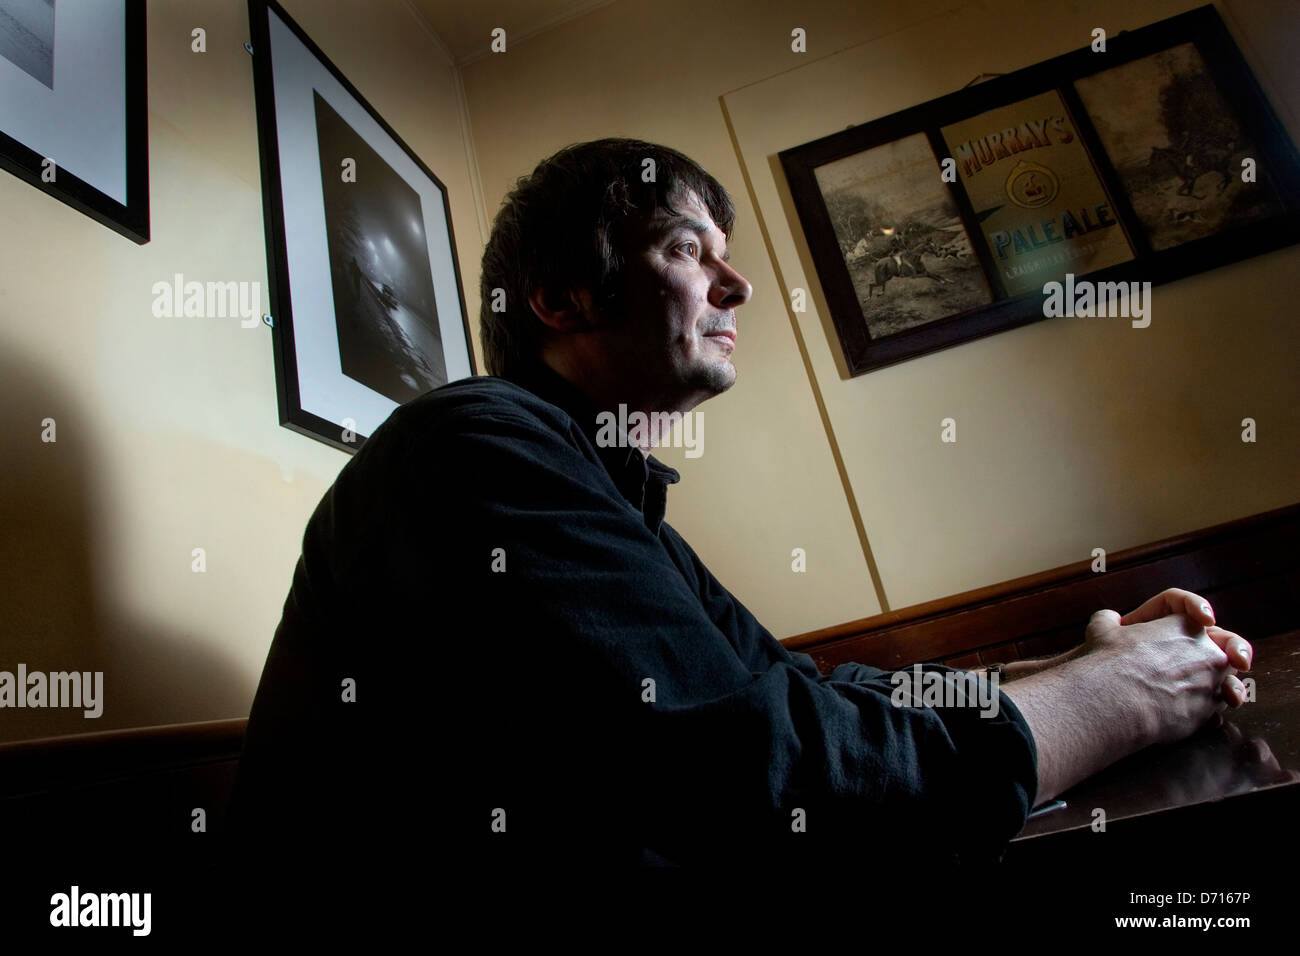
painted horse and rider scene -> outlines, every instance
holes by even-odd
[[[1259,149],[1244,132],[1194,44],[1187,43],[1076,81],[1076,87],[1153,248],[1158,251],[1277,215],[1284,211],[1267,164],[1258,164]],[[1249,166],[1251,175],[1243,177],[1243,170]]]
[[[952,198],[936,172],[935,159],[924,136],[913,136],[865,151],[816,170],[842,257],[873,341],[991,302],[992,294]]]
[[[910,218],[899,226],[874,226],[851,247],[842,250],[873,338],[894,334],[989,301],[991,295],[960,219],[949,220],[941,219],[931,226]]]

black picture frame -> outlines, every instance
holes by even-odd
[[[275,0],[248,0],[278,404],[281,425],[346,452],[355,454],[375,427],[400,405],[448,381],[476,374],[447,188]],[[332,163],[341,157],[355,161],[353,181],[342,187],[334,180]]]
[[[1149,282],[1154,286],[1300,241],[1300,156],[1214,7],[1206,6],[1108,39],[1105,53],[1087,47],[893,114],[778,153],[850,377],[1045,318],[1043,290],[1013,292],[1003,287],[988,242],[981,242],[980,219],[964,181],[943,182],[941,161],[952,154],[941,130],[1050,91],[1059,95],[1090,160],[1098,183],[1112,204],[1111,212],[1134,254],[1126,260],[1075,275],[1097,282]],[[1095,122],[1103,118],[1088,109],[1079,91],[1099,75],[1189,46],[1199,58],[1258,164],[1259,175],[1255,184],[1271,198],[1250,208],[1273,212],[1244,219],[1234,212],[1216,232],[1159,247],[1152,241],[1151,216],[1142,214],[1131,200],[1132,169],[1108,151]],[[817,177],[830,164],[860,156],[867,171],[876,157],[920,135],[932,150],[934,182],[942,182],[990,291],[990,300],[908,327],[873,334],[868,313],[881,311],[869,297],[865,309],[859,290],[883,295],[877,275],[864,275],[864,266],[852,254],[892,253],[898,264],[884,269],[907,278],[903,285],[940,287],[909,266],[901,253],[909,239],[890,238],[891,247],[871,235],[868,247],[847,244],[857,223],[865,227],[869,214],[856,219],[837,206],[839,233]],[[1162,186],[1166,193],[1186,185],[1180,172]],[[1195,174],[1203,161],[1190,154],[1183,165]],[[931,256],[931,272],[942,276],[943,260]],[[1070,268],[1062,267],[1059,274],[1043,272],[1044,281],[1059,280]],[[955,245],[931,247],[956,259]],[[1160,168],[1153,151],[1150,162],[1153,180]],[[912,255],[924,266],[929,251]],[[876,330],[889,329],[888,323],[875,319]],[[1209,178],[1206,192],[1214,193],[1216,182]],[[900,180],[907,195],[915,190]]]
[[[96,81],[95,68],[122,72],[121,96],[96,106],[96,115],[121,116],[121,171],[103,179],[100,172],[82,168],[79,154],[89,157],[103,149],[89,124],[78,121],[73,113],[57,116],[50,125],[72,141],[57,149],[41,149],[40,137],[49,135],[49,130],[37,130],[31,121],[0,123],[0,167],[50,196],[141,245],[150,242],[147,62],[147,29],[145,0],[105,0],[91,10],[93,15],[120,19],[123,30],[123,48],[105,46],[103,36],[91,28],[83,38],[86,49],[61,49],[65,36],[78,34],[77,25],[60,18],[49,24],[47,78],[38,78],[19,63],[4,57],[5,71],[0,76],[0,104],[9,98],[9,106],[16,108],[20,100],[30,105],[32,90],[44,85],[65,104],[77,102],[77,93],[116,91],[116,82]],[[54,64],[70,64],[77,72],[70,93],[55,87]],[[59,18],[82,16],[78,8],[64,8],[50,11]],[[9,117],[9,109],[0,110],[0,117]],[[53,169],[53,181],[48,181],[47,169]],[[55,162],[47,168],[46,157]],[[110,187],[109,177],[119,184]]]

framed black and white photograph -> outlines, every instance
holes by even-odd
[[[849,375],[856,375],[1047,317],[1044,300],[1048,284],[1088,276],[1095,282],[1166,282],[1300,241],[1300,157],[1214,7],[1208,6],[1108,38],[1104,53],[1087,47],[781,152],[779,157]]]
[[[1278,217],[1285,211],[1271,174],[1271,163],[1259,164],[1259,146],[1242,130],[1242,124],[1220,90],[1206,62],[1193,43],[1185,43],[1074,82],[1075,87],[1124,188],[1129,201],[1153,249],[1165,249],[1229,229]],[[1255,162],[1254,182],[1242,181],[1243,160]]]
[[[250,0],[250,9],[278,400],[282,425],[352,453],[396,407],[446,383],[475,373],[446,188],[275,2]]]
[[[934,173],[937,164],[929,142],[923,134],[913,134],[820,166],[814,171],[858,302],[873,341],[992,302],[992,293],[972,249],[971,241],[950,192]]]
[[[145,0],[0,0],[0,166],[46,193],[142,245],[150,240]]]

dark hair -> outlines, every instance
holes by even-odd
[[[677,204],[693,189],[722,233],[730,237],[736,213],[728,192],[697,163],[673,149],[633,139],[609,138],[566,147],[543,161],[509,193],[497,215],[483,255],[481,275],[480,340],[488,374],[510,379],[537,363],[544,327],[527,301],[530,294],[542,287],[560,294],[579,287],[589,290],[602,312],[618,302],[627,220],[649,220],[661,209],[678,216]],[[495,289],[504,289],[504,311],[493,311]],[[653,167],[653,182],[645,182],[642,175]]]

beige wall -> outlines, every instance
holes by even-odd
[[[0,710],[0,740],[246,715],[291,578],[306,520],[348,455],[279,427],[269,328],[242,329],[238,319],[154,318],[152,285],[180,271],[187,279],[261,282],[265,308],[267,271],[251,63],[242,45],[249,35],[245,0],[148,3],[152,242],[140,247],[9,175],[0,176],[0,389],[6,421],[0,482],[0,565],[6,592],[0,603],[0,670],[104,670],[105,711],[97,721],[61,710]],[[285,8],[449,188],[461,262],[476,264],[482,249],[454,72],[448,57],[403,4],[289,0]],[[39,422],[48,415],[57,421],[57,443],[41,443]],[[190,52],[190,30],[206,28],[208,53]],[[191,572],[191,551],[205,548],[207,572]]]
[[[668,515],[720,578],[780,637],[897,607],[1080,559],[1098,545],[1112,550],[1300,500],[1293,454],[1300,432],[1294,359],[1299,342],[1287,280],[1300,268],[1300,249],[1285,250],[1160,288],[1150,330],[1049,320],[850,380],[838,371],[833,333],[821,312],[789,313],[785,288],[813,283],[775,163],[776,151],[950,91],[981,71],[1009,71],[1085,43],[1087,28],[1137,26],[1192,5],[1172,2],[1084,4],[864,4],[670,0],[648,5],[621,0],[457,70],[401,0],[288,0],[291,14],[447,186],[476,350],[481,229],[515,178],[563,144],[616,134],[672,144],[698,159],[731,189],[739,207],[731,261],[754,282],[755,299],[739,312],[738,385],[706,406],[705,456],[662,455],[683,472]],[[105,715],[96,722],[59,710],[0,710],[0,740],[246,715],[291,576],[305,522],[347,456],[278,426],[269,330],[220,319],[154,319],[151,286],[177,272],[202,280],[267,280],[246,11],[244,0],[151,1],[148,5],[153,242],[141,248],[7,174],[0,180],[0,391],[7,419],[0,476],[0,570],[9,589],[0,604],[0,668],[105,670]],[[1275,0],[1222,8],[1274,103],[1297,131],[1300,77],[1284,37],[1297,35],[1297,7]],[[1242,447],[1235,424],[1248,414],[1260,421],[1260,443]],[[959,444],[939,445],[938,419],[959,418]],[[192,27],[208,30],[208,54],[189,52]],[[809,53],[789,51],[792,27],[807,30]],[[57,419],[58,443],[41,443],[39,422]],[[807,550],[808,573],[791,572],[791,549]],[[207,550],[207,573],[190,571],[194,547]]]
[[[738,384],[706,407],[706,455],[694,461],[663,452],[684,474],[671,496],[669,516],[724,583],[780,637],[868,615],[921,602],[1089,558],[1095,546],[1114,551],[1300,500],[1294,450],[1300,438],[1294,361],[1300,342],[1289,279],[1300,267],[1300,248],[1288,249],[1157,288],[1151,328],[1104,320],[1047,320],[855,378],[847,378],[776,157],[779,151],[950,92],[982,72],[1008,72],[1088,44],[1095,25],[1115,34],[1196,6],[1189,2],[998,2],[887,5],[669,1],[652,5],[617,3],[500,55],[475,61],[463,70],[484,190],[493,209],[512,179],[564,143],[606,135],[634,135],[681,148],[719,176],[739,202],[731,261],[754,282],[755,296],[739,314]],[[1292,50],[1279,38],[1300,36],[1300,6],[1254,2],[1226,4],[1223,13],[1297,140],[1300,89]],[[807,313],[790,312],[786,289],[814,290]],[[1261,424],[1258,444],[1242,444],[1239,422],[1248,415]],[[940,420],[951,415],[959,423],[957,444],[940,442]],[[808,54],[789,51],[790,30],[806,29]],[[807,549],[808,572],[791,572],[793,547]]]
[[[1060,319],[1044,321],[849,379],[820,292],[814,308],[793,318],[844,465],[888,602],[898,608],[1089,558],[1096,547],[1110,552],[1293,503],[1300,497],[1295,449],[1300,445],[1295,356],[1300,353],[1300,330],[1288,277],[1300,269],[1300,248],[1293,247],[1156,288],[1150,328],[1135,329],[1125,320]],[[1087,44],[1094,26],[1112,34],[1176,14],[1193,5],[1176,0],[1052,5],[998,2],[976,3],[723,96],[725,107],[783,288],[816,288],[816,279],[776,155],[780,150],[958,89],[980,72],[1009,72]],[[1298,141],[1300,100],[1294,58],[1272,38],[1300,35],[1300,6],[1226,5],[1224,14]],[[1249,416],[1260,425],[1259,442],[1242,443],[1240,422]],[[940,421],[950,416],[957,422],[957,443],[940,442]],[[790,629],[835,622],[803,620]],[[1051,7],[1051,17],[1026,14]]]

